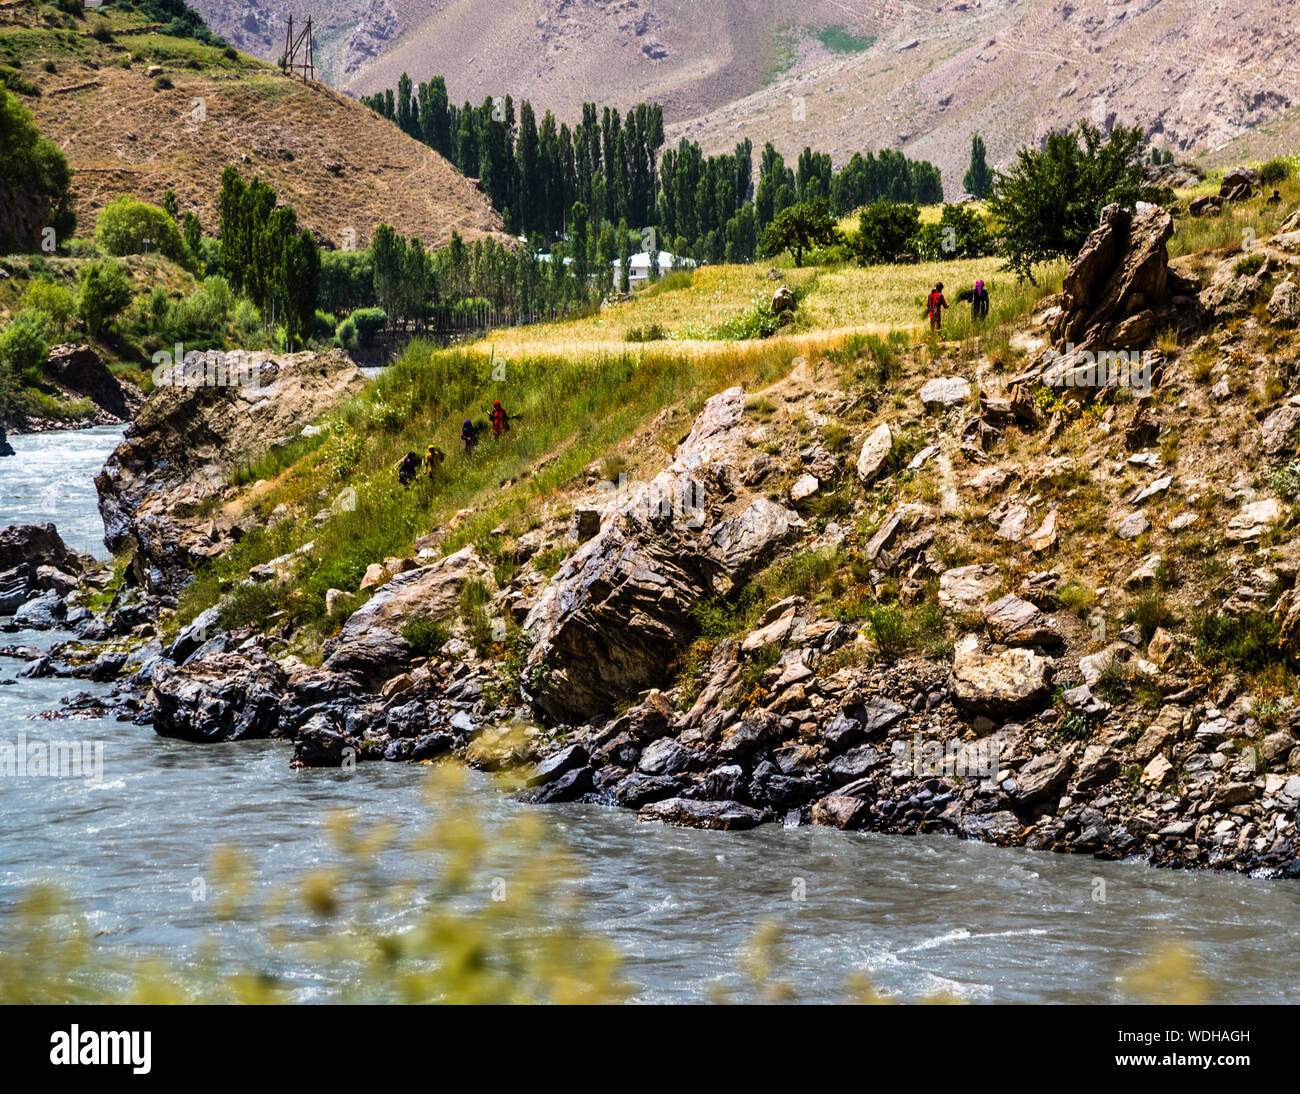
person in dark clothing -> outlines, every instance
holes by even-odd
[[[490,417],[494,438],[499,439],[509,428],[509,418],[499,400],[494,402]]]
[[[477,441],[477,432],[473,424],[470,420],[465,420],[461,433],[461,438],[464,444],[464,450],[467,455],[471,453]]]
[[[989,310],[989,295],[983,280],[977,280],[971,296],[972,318],[977,321],[987,318]]]
[[[943,283],[938,281],[927,299],[927,310],[930,321],[930,330],[938,332],[941,327],[941,311],[949,306],[943,294]]]
[[[399,483],[404,486],[408,485],[417,474],[420,467],[420,459],[415,451],[409,451],[399,463],[397,471]]]

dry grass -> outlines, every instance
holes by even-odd
[[[346,227],[356,231],[358,247],[366,246],[379,223],[386,222],[434,247],[446,244],[453,228],[469,239],[501,231],[501,222],[486,197],[432,150],[411,139],[369,109],[323,85],[307,85],[284,76],[277,69],[243,56],[233,61],[214,48],[156,34],[125,36],[110,44],[83,36],[71,44],[51,31],[0,24],[0,49],[12,41],[30,61],[23,71],[43,88],[41,97],[24,100],[44,133],[62,148],[76,173],[73,186],[80,234],[92,231],[98,210],[124,191],[158,204],[167,188],[176,191],[181,209],[196,211],[209,234],[216,228],[220,173],[230,163],[271,183],[282,200],[296,207],[301,223],[341,245]],[[159,91],[145,69],[159,63],[173,86]],[[64,95],[50,92],[94,80],[98,85]],[[57,73],[47,73],[32,61],[57,59]]]

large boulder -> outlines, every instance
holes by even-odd
[[[51,566],[68,573],[77,574],[82,573],[83,565],[81,558],[67,546],[52,523],[41,524],[11,525],[0,531],[0,571],[6,571],[22,565],[27,565],[34,571],[41,566]]]
[[[324,668],[332,672],[348,672],[370,681],[383,681],[405,670],[412,651],[403,635],[405,624],[416,619],[438,620],[453,615],[459,606],[462,590],[469,581],[480,581],[492,592],[495,588],[493,572],[470,545],[427,566],[396,574],[347,619],[338,635],[326,643]]]
[[[741,425],[745,407],[745,393],[737,386],[709,399],[668,467],[651,481],[613,499],[597,533],[580,546],[545,588],[523,623],[523,631],[533,643],[523,672],[523,694],[536,711],[556,721],[584,721],[605,713],[622,699],[662,682],[672,661],[698,630],[693,608],[702,599],[736,592],[806,527],[796,513],[765,497],[748,494],[735,470],[747,456]]]
[[[1295,281],[1288,279],[1278,284],[1271,295],[1268,305],[1268,309],[1271,320],[1276,325],[1290,328],[1300,324],[1300,288]]]
[[[224,552],[241,535],[240,529],[219,512],[201,517],[176,516],[178,508],[192,507],[222,491],[234,467],[256,459],[299,434],[304,426],[363,388],[367,378],[344,352],[334,350],[280,355],[250,354],[243,368],[191,366],[188,371],[173,369],[148,397],[95,481],[109,549],[132,552],[136,579],[153,592],[173,592],[187,581],[196,561]]]
[[[1265,299],[1275,267],[1273,261],[1265,255],[1259,261],[1251,261],[1250,256],[1239,252],[1230,255],[1219,263],[1212,272],[1206,285],[1199,295],[1200,303],[1209,314],[1219,321],[1244,316],[1259,302]]]
[[[140,403],[138,393],[131,399],[97,352],[87,344],[60,344],[49,350],[44,366],[46,375],[68,391],[90,398],[100,409],[120,419],[128,419]]]
[[[981,649],[977,636],[969,635],[958,642],[954,650],[950,683],[955,701],[973,712],[991,714],[1011,714],[1035,707],[1047,696],[1050,688],[1050,661],[1029,648],[992,649],[988,651]]]
[[[1179,323],[1179,307],[1192,308],[1194,287],[1169,269],[1167,245],[1174,229],[1171,213],[1159,207],[1146,207],[1136,214],[1119,206],[1107,206],[1100,226],[1090,234],[1064,277],[1060,310],[1051,327],[1052,342],[1057,345],[1071,344],[1078,350],[1127,350],[1149,348],[1156,330]]]
[[[261,650],[253,647],[245,651],[221,653],[199,659],[180,669],[160,660],[153,670],[149,701],[153,711],[153,723],[157,734],[203,743],[271,737],[278,730],[286,680],[285,672]]]

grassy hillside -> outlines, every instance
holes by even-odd
[[[226,594],[229,623],[253,622],[281,610],[302,626],[294,643],[310,657],[339,621],[325,616],[325,592],[333,587],[355,594],[343,604],[355,609],[360,578],[370,563],[411,552],[418,540],[446,553],[470,541],[497,564],[502,582],[515,573],[511,544],[526,531],[562,520],[594,478],[651,477],[667,462],[705,397],[733,383],[757,392],[787,374],[800,357],[821,370],[818,383],[874,393],[855,414],[804,434],[804,443],[819,439],[834,451],[847,452],[875,408],[892,406],[899,461],[923,447],[929,427],[906,394],[932,375],[966,374],[984,393],[996,393],[1025,355],[1020,330],[1040,300],[1059,285],[1061,267],[1047,269],[1036,287],[996,272],[996,260],[964,260],[925,266],[836,267],[785,271],[801,299],[795,323],[771,339],[671,338],[628,343],[627,331],[658,325],[669,335],[748,308],[757,293],[772,293],[765,267],[717,267],[670,275],[661,284],[591,318],[494,333],[468,346],[444,351],[418,343],[359,400],[339,412],[324,434],[237,473],[237,482],[259,484],[229,503],[234,514],[252,507],[264,517],[283,502],[293,517],[249,536],[199,577],[185,595],[179,618],[189,618]],[[1240,245],[1240,220],[1270,232],[1300,196],[1300,183],[1291,182],[1281,211],[1257,201],[1219,220],[1181,220],[1172,250],[1206,266]],[[994,288],[992,320],[977,332],[960,305],[950,313],[944,338],[936,341],[920,328],[921,300],[934,279],[959,287],[982,275]],[[466,417],[482,420],[494,397],[521,418],[501,443],[485,440],[470,458],[460,453],[459,424]],[[395,484],[394,465],[404,452],[434,442],[449,454],[439,480],[404,489]],[[248,569],[310,540],[315,544],[309,559],[287,585],[239,585]],[[313,518],[349,485],[357,491],[357,510],[337,513],[319,527]],[[977,525],[954,528],[953,557],[970,552],[959,541],[995,546]],[[1089,420],[1061,444],[1082,454],[1093,444]],[[835,507],[852,499],[828,499],[821,520],[837,519]],[[901,493],[923,489],[900,476]],[[1081,518],[1077,535],[1088,535],[1088,523]]]
[[[445,245],[453,230],[470,239],[499,231],[501,224],[486,197],[436,154],[357,103],[321,84],[306,84],[244,54],[146,30],[142,17],[106,8],[78,18],[60,13],[54,4],[22,3],[0,9],[0,63],[18,75],[8,81],[22,96],[42,131],[62,148],[75,172],[75,201],[81,232],[89,230],[99,209],[125,191],[157,204],[167,189],[176,191],[182,211],[195,211],[208,232],[214,229],[221,171],[230,163],[263,178],[298,212],[299,222],[336,246],[344,246],[350,229],[359,248],[366,245],[381,220],[433,247]]]

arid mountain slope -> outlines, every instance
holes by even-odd
[[[960,193],[972,133],[982,133],[994,163],[1008,163],[1016,148],[1081,119],[1144,125],[1156,143],[1184,156],[1213,149],[1281,116],[1300,96],[1291,62],[1300,41],[1289,5],[1279,0],[1232,0],[1211,6],[1194,0],[1136,0],[1132,3],[1044,0],[987,0],[980,4],[945,4],[939,13],[897,3],[872,5],[898,12],[898,21],[870,50],[814,67],[798,68],[773,85],[708,115],[672,126],[668,137],[697,139],[708,149],[727,147],[739,138],[772,139],[787,154],[808,144],[831,151],[838,164],[861,148],[895,147],[940,166],[949,197]]]
[[[435,0],[433,7],[381,0],[324,5],[317,0],[295,0],[295,10],[321,9],[323,52],[331,56],[345,23],[357,43],[345,65],[330,71],[338,86],[357,93],[393,86],[403,70],[418,80],[442,73],[456,102],[509,93],[572,117],[583,99],[623,106],[645,98],[663,102],[672,140],[688,136],[716,152],[747,136],[760,145],[770,138],[787,155],[809,145],[831,151],[839,164],[857,150],[893,147],[940,165],[950,197],[960,193],[972,132],[983,133],[993,160],[1006,163],[1020,145],[1083,118],[1141,124],[1180,155],[1209,152],[1276,118],[1300,100],[1291,60],[1300,44],[1292,5],[1285,0],[937,0],[926,5],[902,0],[818,0],[792,8],[766,0],[499,0],[488,6],[465,0]],[[197,5],[219,30],[258,49],[223,13],[233,6],[205,0]],[[833,26],[857,38],[827,36]]]
[[[685,118],[706,112],[761,88],[776,67],[794,58],[796,41],[832,25],[864,38],[878,32],[879,5],[807,0],[796,9],[766,0],[492,0],[435,0],[431,3],[404,3],[399,0],[295,0],[287,6],[299,19],[310,13],[321,28],[316,45],[331,82],[352,93],[367,93],[393,86],[404,70],[417,80],[445,74],[454,100],[480,102],[489,95],[525,96],[567,118],[578,114],[583,100],[622,106],[649,98],[662,102],[670,117]],[[263,0],[239,4],[202,0],[194,5],[217,31],[259,56],[275,59],[283,45],[282,6]]]
[[[25,38],[26,70],[43,94],[24,98],[42,131],[63,149],[73,169],[79,232],[93,231],[96,214],[110,199],[126,191],[156,203],[169,188],[176,192],[182,210],[195,210],[209,232],[215,229],[220,174],[229,163],[265,179],[297,210],[301,223],[339,247],[355,232],[357,246],[364,246],[382,220],[434,247],[447,243],[453,229],[470,239],[502,229],[487,198],[434,151],[406,136],[364,106],[322,84],[306,85],[248,57],[230,57],[191,41],[139,34],[119,34],[115,41],[100,42],[86,35],[70,39],[50,34],[34,43]],[[22,27],[0,23],[0,42]],[[47,59],[56,71],[43,71]]]

